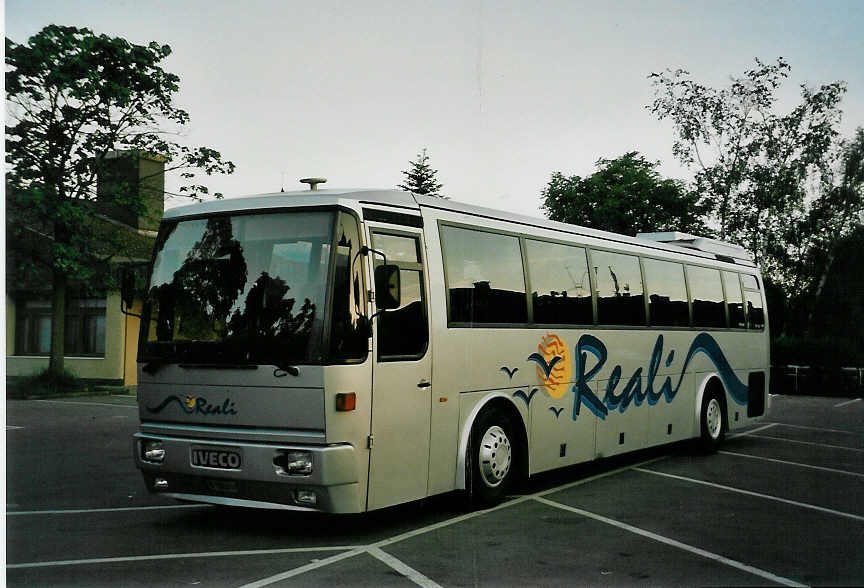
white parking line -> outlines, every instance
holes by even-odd
[[[211,508],[211,505],[201,504],[187,504],[185,505],[172,505],[150,506],[128,507],[101,508],[79,509],[47,510],[13,511],[5,513],[7,516],[36,515],[58,515],[73,514],[102,513],[134,511],[180,509]]]
[[[636,467],[649,464],[664,459],[669,456],[661,456],[623,467],[547,490],[530,495],[525,495],[503,503],[489,509],[468,513],[430,525],[400,534],[390,538],[379,541],[371,545],[345,553],[340,554],[265,578],[245,585],[240,588],[259,588],[321,568],[336,562],[368,552],[372,549],[378,548],[437,530],[449,526],[522,503],[533,498],[538,498],[550,493],[560,491],[629,470]]]
[[[863,399],[859,398],[857,398],[851,400],[842,402],[835,405],[834,404],[834,408],[838,408],[853,404],[854,403],[859,402]]]
[[[384,563],[416,584],[425,588],[442,588],[441,586],[421,573],[406,564],[400,560],[376,547],[372,547],[367,552],[380,561]]]
[[[786,423],[778,422],[774,422],[773,425],[802,429],[845,434],[861,436],[861,433],[853,431],[835,429],[818,427],[806,426]]]
[[[69,401],[63,400],[57,400],[44,399],[40,400],[35,400],[35,402],[46,403],[65,404],[76,405],[95,406],[118,407],[134,409],[138,408],[137,404],[104,403],[96,402]]]
[[[706,481],[648,469],[641,468],[634,468],[635,471],[665,477],[733,492],[788,504],[804,508],[818,511],[859,521],[864,521],[864,516],[862,516],[826,508],[811,504],[782,498],[772,495],[742,489]]]
[[[535,497],[535,500],[552,507],[564,510],[614,526],[621,529],[694,554],[752,574],[760,577],[786,586],[805,587],[806,585],[795,581],[717,554],[678,541],[598,514],[540,497]]]
[[[855,472],[852,472],[819,466],[784,460],[746,454],[722,450],[717,452],[721,454],[772,462],[788,465],[828,472],[847,475],[864,478],[864,474]]]
[[[847,447],[808,441],[796,440],[780,437],[764,435],[751,435],[752,437],[776,440],[793,443],[816,446],[828,448],[859,452],[864,452],[864,449],[854,448]]]
[[[748,436],[760,431],[761,431],[777,426],[774,422],[751,430],[738,433],[729,436],[728,438],[731,439],[743,436]]]
[[[234,556],[260,555],[337,551],[355,550],[355,546],[328,546],[324,547],[291,548],[235,551],[178,553],[172,554],[118,557],[38,562],[15,564],[8,564],[6,568],[13,569],[32,568],[62,566],[128,562],[194,558],[204,558]]]

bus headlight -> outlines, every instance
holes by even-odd
[[[279,475],[308,475],[312,473],[313,469],[313,458],[311,452],[290,450],[282,452],[273,460]]]
[[[163,463],[165,456],[165,450],[162,441],[156,440],[144,440],[142,443],[142,460],[154,463]]]

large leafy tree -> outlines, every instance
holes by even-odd
[[[405,176],[405,182],[396,186],[417,195],[423,195],[441,197],[440,191],[443,185],[437,181],[437,175],[438,172],[429,165],[429,158],[425,147],[418,155],[416,161],[411,161],[409,170],[400,172]]]
[[[13,245],[16,235],[35,237],[39,245],[26,250],[25,265],[44,266],[53,286],[50,372],[57,374],[63,371],[65,297],[70,283],[86,283],[90,288],[110,283],[110,273],[104,270],[111,258],[123,254],[129,231],[115,230],[99,216],[106,206],[119,207],[140,215],[147,210],[146,196],[138,188],[138,182],[111,181],[110,189],[97,189],[97,182],[116,175],[118,159],[145,156],[162,160],[166,172],[175,171],[180,177],[179,195],[199,199],[208,194],[208,189],[198,181],[199,174],[231,173],[235,166],[210,147],[191,147],[174,140],[189,121],[188,113],[175,105],[174,98],[179,89],[179,77],[162,69],[161,62],[171,54],[170,46],[157,44],[135,45],[121,38],[98,35],[87,29],[49,25],[21,45],[6,38],[7,125],[6,129],[7,213],[16,223],[9,227]]]
[[[704,210],[697,195],[688,191],[682,181],[662,177],[658,170],[659,162],[649,162],[635,150],[614,159],[599,159],[596,164],[597,172],[583,178],[577,175],[568,176],[556,171],[542,193],[542,207],[550,219],[625,234],[671,230],[703,234],[707,231],[700,218]]]
[[[695,189],[705,198],[721,239],[737,241],[751,250],[768,275],[780,282],[789,280],[785,257],[790,245],[788,237],[794,234],[793,226],[808,209],[808,187],[818,183],[831,164],[831,154],[838,135],[836,127],[841,115],[839,105],[845,90],[844,82],[836,82],[813,88],[801,85],[801,101],[788,112],[777,112],[777,92],[789,74],[790,66],[781,58],[771,65],[756,60],[755,66],[723,88],[710,87],[694,80],[689,72],[680,69],[651,74],[656,99],[647,108],[660,120],[669,119],[674,127],[673,152],[680,161],[694,170]]]

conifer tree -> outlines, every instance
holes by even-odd
[[[425,147],[419,154],[417,160],[410,162],[411,167],[409,171],[400,172],[407,177],[405,183],[397,186],[399,188],[411,192],[416,195],[424,195],[436,197],[443,197],[439,192],[443,185],[437,181],[437,170],[431,168],[428,162],[429,158]]]

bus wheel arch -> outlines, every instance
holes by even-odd
[[[457,472],[456,487],[467,491],[468,497],[472,504],[487,504],[501,498],[505,491],[528,476],[528,439],[524,419],[518,409],[508,397],[501,395],[494,395],[480,402],[474,408],[463,426],[457,462]],[[485,473],[480,471],[477,458],[480,454],[479,443],[485,439],[495,444],[494,436],[501,432],[505,434],[511,461],[506,481],[501,485],[495,484],[497,476],[489,467],[495,470],[504,465],[501,461],[502,456],[496,453],[497,464],[487,464]]]
[[[702,385],[696,406],[697,410],[698,438],[700,447],[707,452],[715,452],[723,442],[728,428],[728,414],[725,389],[721,381],[715,374],[707,378]]]

